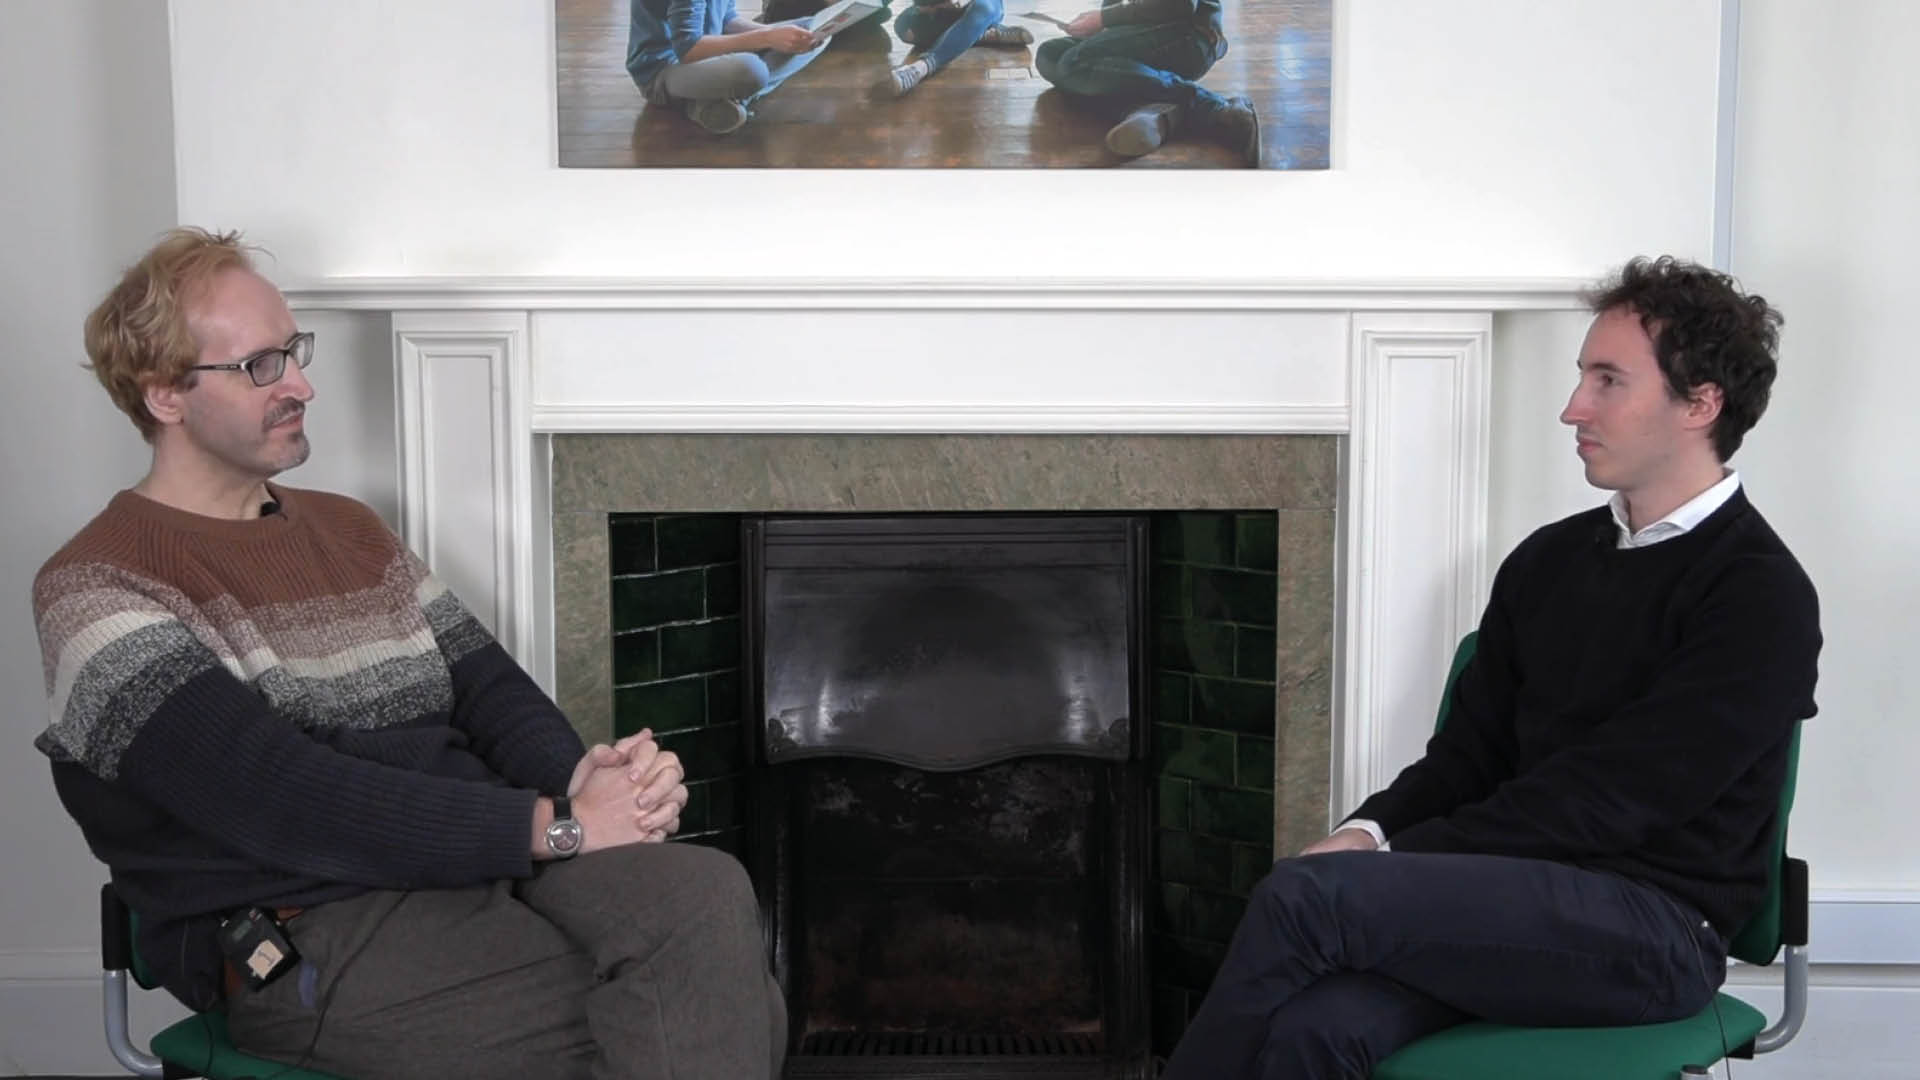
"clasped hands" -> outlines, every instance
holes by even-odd
[[[580,821],[585,833],[584,851],[589,852],[636,842],[661,842],[679,830],[681,812],[688,800],[683,768],[676,754],[658,746],[648,728],[610,745],[593,745],[576,766],[568,787],[575,818]]]

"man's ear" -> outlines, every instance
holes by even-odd
[[[1724,400],[1722,388],[1718,384],[1709,382],[1701,384],[1693,388],[1688,398],[1686,410],[1688,427],[1710,427],[1717,419],[1720,414]]]
[[[143,400],[149,414],[162,426],[181,423],[184,413],[184,397],[187,387],[154,379],[150,379],[143,384]]]

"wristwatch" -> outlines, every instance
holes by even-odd
[[[553,809],[553,820],[546,828],[544,834],[549,851],[555,859],[568,859],[579,853],[584,843],[584,830],[582,824],[572,816],[570,800],[567,796],[557,796],[552,799]]]

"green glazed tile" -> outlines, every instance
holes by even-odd
[[[1228,786],[1232,785],[1234,749],[1231,736],[1225,733],[1162,725],[1155,725],[1153,736],[1157,774],[1201,780]]]
[[[707,705],[706,720],[709,725],[741,722],[743,716],[740,682],[737,670],[714,673],[706,676],[707,688]]]
[[[613,580],[613,627],[615,632],[659,626],[668,623],[697,620],[703,617],[705,602],[702,572],[694,570],[650,574]]]
[[[1242,896],[1248,895],[1254,886],[1271,871],[1274,861],[1269,845],[1236,844],[1231,849],[1232,872],[1231,893]]]
[[[687,515],[662,517],[657,522],[659,563],[663,569],[709,565],[716,563],[738,562],[740,558],[740,521],[736,515]]]
[[[1242,790],[1270,792],[1274,789],[1275,745],[1274,740],[1243,734],[1236,737],[1236,787]]]
[[[1196,833],[1216,838],[1254,843],[1269,840],[1273,832],[1273,798],[1271,793],[1243,791],[1196,785],[1192,794],[1193,828]]]
[[[1233,566],[1235,535],[1234,517],[1228,513],[1197,511],[1183,511],[1156,515],[1153,524],[1153,554],[1155,559],[1191,564]]]
[[[1191,820],[1190,803],[1190,783],[1185,779],[1162,777],[1158,783],[1158,823],[1161,828],[1184,830],[1189,829]]]
[[[660,676],[659,632],[653,629],[615,635],[612,642],[613,662],[613,677],[615,685],[627,685],[657,680]]]
[[[1149,515],[1150,556],[1156,562],[1176,562],[1180,560],[1183,549],[1183,535],[1181,523],[1181,513],[1176,511],[1166,511]]]
[[[1152,676],[1152,722],[1179,725],[1188,724],[1190,716],[1188,705],[1189,681],[1185,676],[1157,671]]]
[[[658,736],[663,748],[671,750],[679,756],[688,781],[695,781],[739,773],[743,767],[743,749],[740,743],[741,735],[738,725],[725,725],[672,732]]]
[[[1277,516],[1274,512],[1242,513],[1236,517],[1236,564],[1245,568],[1270,571],[1276,569],[1278,549],[1277,534]]]
[[[1189,920],[1187,935],[1205,941],[1216,943],[1223,946],[1229,944],[1248,903],[1244,897],[1203,890],[1192,890],[1186,899],[1186,914]]]
[[[1155,663],[1159,669],[1226,677],[1234,675],[1235,657],[1235,634],[1233,626],[1194,619],[1159,619],[1154,626]]]
[[[1276,680],[1277,642],[1275,631],[1268,629],[1262,629],[1243,625],[1235,627],[1235,669],[1232,674],[1241,679],[1272,683]]]
[[[730,828],[740,825],[744,819],[740,806],[741,786],[734,777],[729,776],[696,782],[708,791],[707,823],[710,828]]]
[[[656,733],[705,727],[706,707],[704,680],[695,678],[650,683],[616,689],[614,697],[616,735],[622,737],[648,727]]]
[[[740,625],[737,617],[706,622],[664,627],[660,630],[660,667],[662,676],[670,677],[737,667],[740,649]]]
[[[741,614],[741,568],[737,562],[707,567],[705,571],[706,580],[707,614],[711,617],[735,616]]]
[[[1229,888],[1232,879],[1231,850],[1229,842],[1191,833],[1162,829],[1157,832],[1158,879],[1167,882],[1175,882],[1222,890]]]
[[[1269,684],[1196,678],[1192,682],[1190,717],[1193,726],[1271,737],[1275,732],[1276,688]]]
[[[1273,627],[1277,617],[1277,580],[1274,574],[1254,571],[1194,568],[1188,571],[1191,613],[1198,618]]]
[[[609,516],[611,574],[624,575],[653,571],[656,567],[654,544],[655,537],[654,522],[650,516],[621,514]]]

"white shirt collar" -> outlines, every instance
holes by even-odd
[[[1740,487],[1740,476],[1736,471],[1728,470],[1722,480],[1657,521],[1636,532],[1632,531],[1627,523],[1625,497],[1617,491],[1608,502],[1617,530],[1617,548],[1622,549],[1645,547],[1685,534],[1693,529],[1727,502]]]

